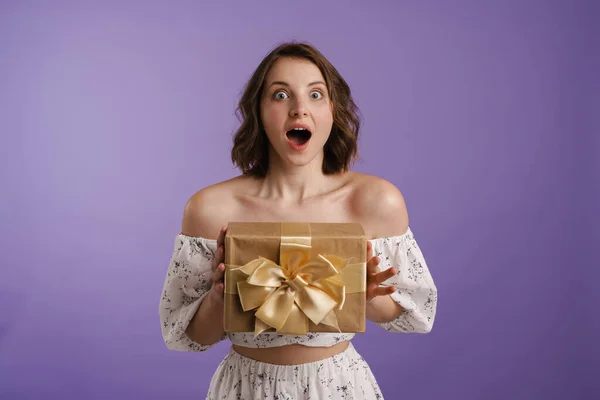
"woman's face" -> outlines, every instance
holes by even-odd
[[[315,160],[322,163],[323,149],[330,134],[333,124],[333,119],[331,103],[325,80],[318,67],[308,60],[288,58],[281,58],[274,63],[266,77],[260,105],[260,117],[270,143],[271,147],[284,164],[296,166],[306,165]]]

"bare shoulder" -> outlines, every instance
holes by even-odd
[[[235,194],[239,189],[241,179],[238,177],[209,186],[199,190],[190,197],[185,205],[182,220],[182,234],[210,239],[216,239],[221,227],[227,225],[236,209],[237,205]]]
[[[407,230],[409,225],[409,221],[407,209],[404,197],[400,190],[392,183],[384,179],[372,175],[362,174],[356,174],[354,181],[355,182],[352,194],[352,209],[359,220],[361,220],[367,235],[373,238],[380,237],[398,236],[404,234]]]

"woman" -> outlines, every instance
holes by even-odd
[[[163,337],[169,350],[204,351],[228,337],[234,345],[213,376],[207,399],[246,399],[263,398],[292,399],[374,399],[383,397],[368,366],[350,343],[353,334],[315,333],[299,336],[264,333],[255,338],[253,333],[223,333],[223,273],[225,225],[231,221],[357,222],[361,224],[368,238],[367,287],[367,318],[392,332],[429,332],[433,324],[437,302],[437,292],[422,254],[409,227],[407,213],[402,193],[391,184],[379,178],[350,171],[348,166],[356,156],[359,120],[349,87],[337,71],[318,50],[307,44],[286,43],[273,50],[260,64],[248,83],[239,105],[241,125],[234,138],[232,161],[244,172],[241,176],[200,190],[190,198],[184,209],[181,233],[177,236],[160,304],[160,313]]]

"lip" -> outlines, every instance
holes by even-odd
[[[309,127],[308,125],[300,123],[294,123],[289,126],[285,132],[286,132],[286,140],[288,144],[293,150],[297,151],[301,151],[307,148],[309,144],[311,139],[308,139],[304,144],[300,145],[297,144],[291,141],[287,137],[287,132],[288,132],[293,129],[298,128],[302,128],[308,130],[311,134],[311,138],[312,136],[312,131]]]

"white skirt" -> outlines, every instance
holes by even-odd
[[[383,399],[380,389],[366,361],[361,357],[350,343],[348,348],[343,352],[326,359],[309,363],[294,365],[277,365],[260,362],[246,357],[236,352],[232,349],[220,364],[211,381],[207,399],[212,400],[227,400],[232,399],[241,400],[264,399],[287,400],[318,400],[323,399],[342,400],[359,399],[363,400]]]

